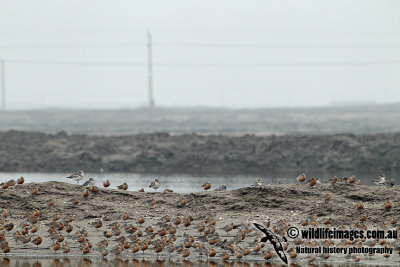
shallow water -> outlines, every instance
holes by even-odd
[[[158,191],[162,191],[167,188],[174,190],[174,192],[187,193],[202,191],[201,185],[207,180],[211,182],[212,186],[211,191],[223,184],[227,186],[227,190],[231,190],[251,186],[257,179],[261,179],[264,184],[293,183],[297,182],[296,178],[299,173],[280,172],[263,175],[194,175],[182,174],[170,175],[127,173],[86,173],[84,179],[79,183],[81,184],[92,176],[95,180],[97,186],[102,186],[102,182],[109,178],[111,184],[111,188],[115,188],[119,185],[127,182],[129,186],[128,190],[135,191],[143,188],[147,191],[153,191],[149,188],[150,182],[157,178],[161,181],[161,185]],[[0,172],[0,182],[12,179],[16,179],[23,176],[26,183],[33,182],[39,182],[58,181],[72,183],[76,182],[66,178],[72,173],[40,173],[14,172]],[[381,172],[371,173],[372,172],[357,174],[359,173],[347,173],[343,172],[333,173],[309,172],[308,177],[312,175],[321,179],[324,183],[331,177],[335,175],[338,177],[343,176],[348,176],[355,174],[358,180],[359,178],[362,184],[372,184],[372,182]],[[400,182],[396,173],[391,173],[386,175],[395,180],[398,185]]]

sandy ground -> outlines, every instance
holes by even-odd
[[[186,243],[184,235],[188,234],[193,236],[195,241],[190,249],[189,261],[199,259],[199,251],[193,248],[205,233],[197,230],[207,217],[215,220],[214,228],[220,235],[220,241],[226,245],[240,236],[245,239],[236,243],[236,251],[231,253],[231,259],[237,260],[236,255],[240,249],[253,251],[263,234],[252,226],[252,222],[266,223],[269,219],[271,223],[269,229],[273,230],[276,225],[278,229],[277,235],[281,236],[291,225],[303,229],[308,229],[310,225],[304,227],[299,224],[305,220],[312,221],[320,227],[329,226],[355,229],[355,225],[364,214],[367,218],[365,224],[370,229],[384,229],[385,225],[394,230],[397,225],[391,225],[391,219],[399,220],[400,209],[399,202],[399,185],[391,188],[373,186],[342,184],[318,184],[314,186],[294,184],[281,184],[256,188],[252,187],[223,192],[212,191],[186,194],[155,192],[137,192],[99,188],[98,193],[91,193],[85,198],[81,195],[86,189],[81,186],[60,182],[47,182],[45,183],[29,183],[0,190],[0,206],[10,212],[1,225],[13,223],[15,227],[10,231],[3,231],[11,249],[7,256],[36,255],[62,256],[61,250],[54,252],[51,248],[53,242],[49,236],[50,223],[60,214],[61,218],[56,221],[59,228],[59,223],[69,216],[73,216],[74,220],[69,223],[74,229],[70,234],[66,233],[65,228],[59,231],[71,248],[70,256],[82,256],[79,244],[74,238],[77,232],[85,229],[88,233],[87,238],[94,247],[85,256],[102,257],[95,249],[96,243],[105,239],[102,232],[111,230],[110,224],[119,221],[122,232],[119,236],[109,238],[109,259],[116,257],[111,251],[118,245],[117,239],[124,235],[129,241],[132,235],[125,231],[124,224],[132,224],[144,234],[140,239],[145,240],[153,234],[146,235],[145,230],[150,225],[154,227],[154,234],[166,227],[157,224],[165,214],[171,216],[171,224],[179,217],[184,221],[175,227],[177,237],[175,246]],[[13,239],[14,232],[23,230],[21,223],[26,221],[25,217],[33,213],[35,209],[39,211],[37,226],[39,232],[26,234],[33,240],[39,235],[44,239],[37,249],[30,241],[24,245],[21,241],[17,244]],[[371,257],[377,263],[399,264],[398,246],[399,240],[386,240],[392,244],[375,245],[376,248],[390,246],[394,248],[393,254],[386,258],[377,254]],[[153,244],[144,252],[131,253],[135,242],[130,240],[133,246],[121,252],[120,258],[145,257],[156,257]],[[357,255],[349,256],[332,254],[327,260],[317,257],[316,263],[332,263],[336,261],[354,263]],[[268,242],[258,253],[252,252],[241,260],[262,261],[268,251],[275,251]],[[211,248],[215,248],[217,255],[211,259],[217,262],[222,262],[220,254],[228,251],[225,245],[211,245],[206,242],[201,242],[208,254]],[[290,259],[291,263],[305,264],[313,254],[299,254],[295,259]],[[286,253],[288,257],[296,239],[288,239]],[[102,219],[103,224],[98,231],[90,223]],[[371,260],[369,256],[360,254],[360,263],[367,263]],[[220,229],[231,223],[235,228],[228,233]],[[193,220],[188,228],[182,225],[189,215]],[[164,249],[158,256],[163,259],[168,258],[168,254]],[[181,202],[182,198],[188,201],[183,207],[178,207],[177,202]],[[183,255],[173,252],[172,257],[181,260]],[[140,226],[137,221],[141,215],[146,221]],[[80,204],[74,205],[70,200],[80,198]],[[325,226],[321,223],[331,217],[331,223]],[[47,202],[54,198],[54,206],[49,207]],[[363,210],[356,209],[360,201],[364,206]],[[129,212],[129,219],[123,221],[122,216]],[[310,245],[312,241],[303,240],[303,246]],[[392,204],[392,208],[384,209],[389,200]],[[39,190],[34,196],[30,193],[35,187]],[[280,260],[275,256],[271,261],[280,264]],[[331,194],[331,198],[327,203],[325,199],[327,194]],[[335,246],[339,246],[341,240],[335,240]],[[162,236],[156,235],[152,240],[156,240]],[[212,228],[207,222],[206,230]],[[306,219],[314,215],[317,219]],[[363,241],[366,246],[368,240]]]
[[[321,170],[336,174],[340,171],[348,171],[349,175],[370,170],[375,175],[383,173],[389,174],[400,169],[400,134],[353,135],[347,134],[312,136],[291,135],[283,136],[263,136],[245,135],[236,137],[217,135],[170,135],[166,133],[112,136],[69,135],[65,133],[53,134],[10,131],[0,133],[0,171],[7,172],[68,172],[81,169],[90,172],[128,172],[145,173],[238,174],[261,174],[266,172],[273,173],[292,171],[299,173]]]

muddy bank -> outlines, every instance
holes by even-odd
[[[14,131],[0,132],[0,171],[53,172],[71,172],[81,169],[92,172],[106,171],[111,172],[200,173],[218,174],[239,173],[259,173],[286,170],[293,170],[300,173],[309,170],[328,170],[332,171],[347,170],[351,171],[364,170],[374,170],[374,173],[386,172],[400,168],[400,134],[353,135],[347,134],[312,136],[291,135],[285,136],[262,136],[246,135],[242,136],[202,135],[193,134],[185,135],[171,135],[164,133],[132,135],[124,136],[103,136],[69,135],[64,132],[54,134]]]
[[[155,257],[156,240],[146,251],[132,252],[139,237],[140,241],[163,239],[163,236],[153,235],[160,232],[167,224],[160,223],[167,214],[171,217],[170,223],[176,230],[176,240],[172,242],[176,247],[186,243],[185,234],[192,235],[195,239],[193,246],[188,248],[190,255],[189,259],[198,258],[214,248],[218,253],[213,259],[221,262],[221,256],[228,252],[233,260],[237,260],[236,256],[238,252],[247,248],[252,251],[245,259],[262,261],[267,251],[273,251],[272,245],[268,244],[258,252],[254,251],[262,234],[256,229],[251,230],[252,222],[266,223],[269,219],[271,232],[277,227],[276,235],[282,235],[291,225],[305,230],[311,225],[321,227],[345,227],[352,230],[364,215],[367,219],[359,227],[366,225],[371,229],[381,228],[385,225],[391,229],[397,227],[391,224],[392,219],[399,220],[400,205],[399,186],[388,188],[373,186],[342,184],[317,184],[313,187],[306,185],[285,184],[252,188],[242,188],[237,190],[222,192],[203,192],[187,194],[152,192],[137,192],[99,188],[98,192],[83,197],[84,187],[60,182],[48,182],[44,183],[29,183],[8,188],[0,191],[0,206],[9,212],[2,223],[3,227],[12,222],[15,228],[5,234],[11,249],[8,255],[39,254],[57,256],[62,254],[61,250],[53,252],[51,248],[54,244],[48,231],[55,224],[60,227],[59,223],[72,216],[73,220],[65,225],[58,232],[70,246],[71,250],[68,255],[83,256],[76,233],[83,230],[88,232],[86,238],[94,247],[84,256],[93,256],[100,257],[100,253],[95,248],[97,243],[105,239],[103,231],[112,231],[111,224],[118,221],[122,232],[110,238],[107,248],[110,257],[115,257],[112,251],[119,243],[122,235],[130,242],[130,248],[122,251],[118,258],[135,257]],[[37,233],[27,233],[32,240],[38,236],[43,237],[43,243],[37,248],[29,242],[14,243],[13,234],[24,229],[22,222],[26,222],[35,209],[40,213],[36,218]],[[361,262],[369,262],[370,258],[384,262],[394,263],[398,258],[398,240],[394,239],[376,247],[393,247],[393,254],[386,258],[379,254],[369,256],[361,254]],[[217,239],[222,242],[211,246],[201,237],[207,234],[198,230],[207,218],[216,220],[214,225],[205,224],[207,230],[211,225],[219,235]],[[332,254],[328,260],[318,259],[318,262],[331,262],[334,258],[351,263],[357,258],[340,254],[336,255]],[[127,232],[125,227],[130,224],[140,230],[143,236]],[[300,254],[290,262],[309,260],[313,254]],[[286,253],[288,257],[297,240],[288,238]],[[324,240],[304,240],[303,246],[310,246],[315,241],[322,244]],[[165,246],[158,256],[165,259],[169,256]],[[205,246],[205,252],[195,248],[196,241]],[[235,251],[230,251],[226,246],[231,241],[235,243]],[[102,220],[102,225],[97,231],[92,223]],[[232,223],[234,228],[226,233],[222,228]],[[172,257],[182,259],[182,253],[172,252]],[[392,209],[384,209],[388,200],[392,203]],[[335,246],[340,246],[343,240],[333,240]],[[192,219],[187,227],[183,225],[188,217]],[[69,233],[65,232],[68,224],[74,229]],[[149,226],[153,227],[153,233],[145,233]],[[174,224],[178,217],[182,218],[181,224]],[[34,195],[30,193],[36,186],[38,193]],[[72,204],[70,200],[80,199],[78,204]],[[356,209],[360,202],[364,205],[364,209]],[[185,205],[178,205],[183,198],[187,201]],[[49,199],[54,199],[54,206],[49,206]],[[139,217],[144,218],[144,223],[139,224]],[[326,201],[326,194],[331,194],[330,200]],[[122,219],[126,212],[130,216],[126,219]],[[300,226],[306,220],[310,225]],[[360,242],[367,246],[368,239]],[[271,261],[281,261],[275,256]],[[331,222],[323,224],[329,217]],[[27,223],[30,230],[32,223]],[[345,245],[351,247],[356,243]],[[215,236],[210,233],[209,238]]]

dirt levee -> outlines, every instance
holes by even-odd
[[[342,170],[374,170],[374,174],[400,168],[400,134],[353,135],[345,134],[315,136],[299,135],[275,136],[260,136],[248,135],[238,136],[206,135],[189,134],[183,135],[171,135],[163,133],[116,136],[69,135],[63,132],[54,134],[14,131],[0,132],[0,171],[8,171],[69,172],[81,169],[85,171],[96,172],[101,170],[115,172],[212,173],[260,173],[268,171],[291,170],[301,172],[306,169],[335,171]]]

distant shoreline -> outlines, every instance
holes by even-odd
[[[102,135],[118,135],[145,134],[159,132],[167,132],[174,135],[197,133],[204,135],[220,134],[232,136],[238,136],[246,134],[255,134],[259,136],[274,135],[290,135],[294,134],[311,135],[338,134],[344,133],[363,134],[393,133],[400,132],[400,125],[398,121],[400,114],[400,104],[361,104],[359,105],[334,105],[323,107],[253,108],[243,108],[239,109],[194,107],[190,108],[165,108],[167,107],[120,109],[59,109],[5,110],[0,110],[0,131],[16,130],[29,131],[36,131],[54,134],[61,131],[77,134]]]

